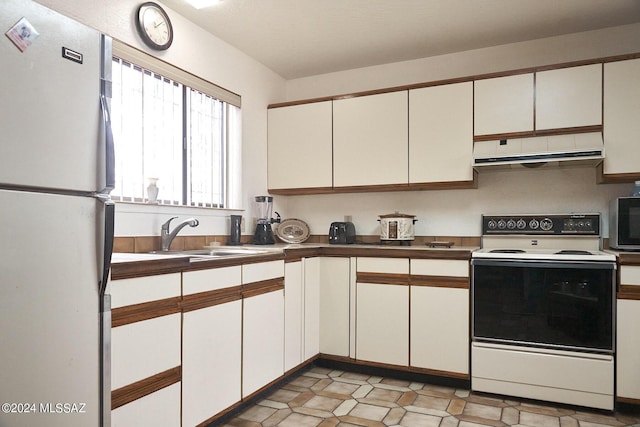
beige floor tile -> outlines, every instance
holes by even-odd
[[[286,418],[277,425],[280,427],[317,427],[323,420],[320,418],[310,416],[296,413],[292,413]]]
[[[256,405],[244,412],[238,417],[240,418],[249,421],[259,422],[263,421],[275,413],[277,409]]]
[[[520,414],[520,424],[525,425],[531,427],[560,427],[560,421],[559,417],[552,416],[529,412],[521,411]]]
[[[331,412],[339,406],[343,401],[338,399],[320,396],[315,396],[304,403],[303,407],[306,407]]]
[[[359,418],[363,418],[369,420],[380,421],[385,418],[388,413],[390,409],[388,408],[359,403],[355,407],[348,415]]]
[[[437,409],[440,410],[445,411],[448,407],[451,401],[448,399],[437,397],[422,395],[418,395],[413,403],[413,407],[414,406]]]
[[[336,416],[343,416],[348,414],[358,403],[358,401],[354,399],[350,400],[346,400],[334,410],[333,413]]]
[[[386,427],[435,426],[439,422],[439,427],[520,426],[527,427],[605,427],[640,426],[640,414],[610,414],[541,402],[523,402],[517,399],[471,392],[464,389],[457,389],[379,377],[370,377],[360,374],[315,367],[295,378],[224,424],[228,427]]]
[[[406,410],[402,408],[398,407],[399,408],[392,408],[383,420],[382,420],[385,425],[391,426],[399,424],[400,420],[403,418],[406,413]]]
[[[502,408],[483,404],[468,402],[463,410],[463,414],[466,415],[493,420],[500,420],[502,411]]]
[[[390,402],[396,402],[403,394],[403,392],[393,390],[389,390],[378,388],[376,388],[366,395],[366,398],[370,399],[379,400]]]
[[[400,425],[404,427],[439,427],[442,418],[434,416],[415,413],[411,412],[407,412],[400,422]]]
[[[322,390],[324,391],[341,394],[351,396],[361,385],[339,382],[336,381],[330,384]]]

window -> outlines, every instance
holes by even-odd
[[[230,175],[230,165],[237,164],[229,158],[240,142],[239,122],[240,114],[239,101],[236,105],[216,97],[223,89],[181,71],[169,69],[167,64],[162,63],[160,73],[151,71],[144,60],[134,62],[117,57],[115,45],[112,69],[113,92],[111,105],[112,109],[112,122],[116,152],[116,187],[111,194],[115,201],[146,202],[149,182],[157,180],[159,189],[158,204],[171,205],[224,208],[229,207]],[[238,96],[231,93],[233,101]],[[182,82],[177,79],[185,76]],[[194,82],[198,85],[188,85]]]

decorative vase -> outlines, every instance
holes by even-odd
[[[158,178],[149,178],[149,184],[147,187],[147,199],[148,203],[158,203],[157,200],[159,189],[157,185]]]

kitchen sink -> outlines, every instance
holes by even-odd
[[[181,255],[190,256],[192,261],[203,260],[213,258],[237,256],[244,256],[265,254],[275,252],[272,250],[268,250],[248,248],[237,248],[222,247],[218,248],[210,248],[191,250],[181,250],[159,251],[152,251],[153,254]]]

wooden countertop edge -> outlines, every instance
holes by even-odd
[[[329,256],[360,257],[408,258],[417,259],[470,260],[473,248],[427,248],[422,246],[418,247],[389,247],[354,245],[337,245],[331,246],[321,245],[308,247],[301,247],[285,248],[281,251],[274,251],[274,253],[254,255],[224,257],[207,259],[191,262],[189,256],[171,258],[135,260],[113,263],[111,269],[111,279],[115,280],[148,276],[200,270],[285,259],[285,262],[293,262],[306,257]]]

